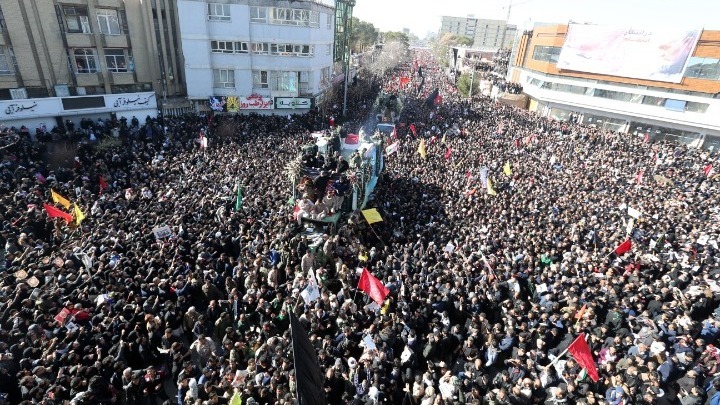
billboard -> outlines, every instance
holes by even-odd
[[[681,81],[687,60],[694,50],[702,31],[701,29],[686,29],[667,27],[655,30],[642,29],[634,27],[619,27],[592,25],[570,24],[569,29],[556,66],[561,69],[624,77],[677,83]]]
[[[266,110],[273,109],[273,98],[253,94],[247,97],[229,96],[211,96],[209,99],[209,104],[212,111],[219,112],[226,112],[235,113],[241,110]]]

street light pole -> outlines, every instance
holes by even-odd
[[[344,85],[343,105],[343,109],[342,112],[344,118],[346,114],[347,95],[348,89],[349,65],[349,61],[345,64]]]
[[[474,64],[472,68],[470,87],[469,90],[469,94],[470,100],[472,97],[473,90],[473,86],[475,70]]]

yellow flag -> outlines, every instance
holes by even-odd
[[[229,402],[229,405],[242,405],[242,398],[238,392],[235,392],[231,398]]]
[[[443,134],[443,136],[441,141],[444,145],[446,142],[446,134]]]
[[[503,168],[505,174],[509,176],[512,175],[512,171],[511,168],[510,163],[508,160],[504,166],[504,170]]]
[[[70,201],[62,196],[51,189],[51,195],[52,199],[55,203],[59,203],[67,209],[69,209],[71,205]]]
[[[377,209],[374,208],[370,209],[362,210],[362,214],[368,223],[368,224],[372,224],[374,223],[383,221],[383,220]]]
[[[424,138],[422,140],[421,138],[420,144],[418,150],[418,152],[424,160],[425,156],[426,158],[426,150]]]
[[[77,225],[80,225],[82,221],[86,218],[84,214],[81,210],[77,205],[78,204],[74,204],[74,209],[75,221]]]
[[[388,312],[391,301],[389,298],[388,298],[385,303],[381,309],[381,314],[384,315]]]
[[[490,179],[488,177],[487,182],[487,191],[489,195],[496,196],[497,194],[495,190],[493,189],[492,184]]]

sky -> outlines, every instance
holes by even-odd
[[[510,23],[518,25],[521,29],[530,28],[534,22],[557,23],[577,22],[610,25],[657,27],[662,26],[685,27],[697,27],[720,30],[720,0],[543,0],[357,0],[353,15],[361,20],[369,22],[382,31],[400,31],[404,28],[410,29],[411,33],[423,38],[430,32],[438,32],[442,15],[464,17],[473,13],[475,18],[505,19],[507,15],[507,4],[512,2]]]

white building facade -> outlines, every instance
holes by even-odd
[[[335,10],[327,0],[283,1],[259,0],[178,0],[178,12],[188,97],[198,111],[234,112],[249,111],[260,112],[306,110],[313,106],[314,99],[330,81],[332,72]]]

